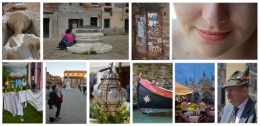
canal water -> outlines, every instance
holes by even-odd
[[[134,109],[133,112],[133,123],[172,123],[172,117],[170,116],[150,116],[139,113],[141,112],[137,109]]]

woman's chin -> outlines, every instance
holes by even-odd
[[[224,50],[223,48],[202,48],[198,49],[201,54],[205,57],[210,58],[217,58],[225,54],[228,50]]]

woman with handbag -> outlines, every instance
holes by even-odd
[[[50,122],[54,122],[55,118],[53,117],[55,116],[54,113],[56,106],[57,97],[56,92],[58,88],[56,85],[53,85],[52,88],[52,92],[49,93],[49,98],[48,103],[50,111],[49,120]]]
[[[56,104],[57,109],[56,114],[56,118],[58,119],[62,119],[59,117],[61,106],[61,104],[63,100],[62,101],[63,95],[61,91],[61,87],[58,87],[57,91],[56,92],[57,97]]]

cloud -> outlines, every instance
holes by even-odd
[[[13,72],[9,75],[12,76],[21,76],[26,75],[24,73],[20,72]]]
[[[8,66],[11,70],[11,71],[10,75],[13,76],[22,76],[26,74],[27,72],[26,65],[29,63],[10,63],[10,62],[7,64]]]

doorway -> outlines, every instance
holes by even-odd
[[[43,23],[44,25],[43,30],[43,34],[44,38],[49,38],[50,36],[49,37],[50,31],[49,30],[50,22],[50,18],[44,18]]]
[[[129,19],[125,19],[125,33],[129,33]]]
[[[97,26],[98,18],[96,17],[91,17],[90,22],[91,22],[90,25]]]

